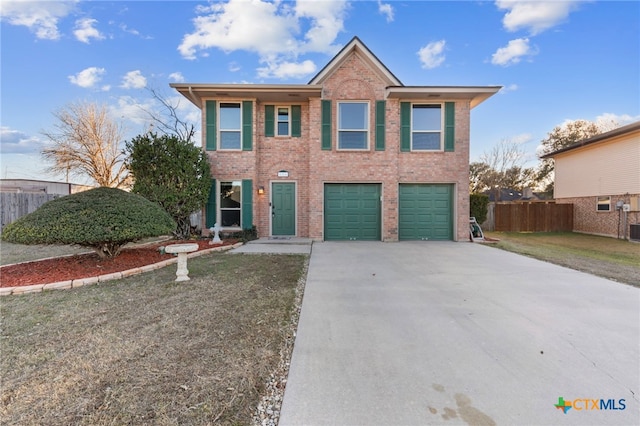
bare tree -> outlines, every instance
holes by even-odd
[[[162,107],[162,111],[155,111],[141,107],[140,108],[149,116],[152,121],[153,130],[165,135],[174,136],[192,144],[195,133],[195,129],[194,125],[185,121],[177,114],[180,107],[180,100],[173,101],[157,91],[155,88],[147,87],[146,89],[150,92],[153,98],[160,103]]]
[[[53,146],[42,150],[41,155],[50,164],[48,171],[54,173],[63,173],[90,177],[98,186],[120,188],[129,186],[129,177],[120,143],[123,139],[123,130],[121,125],[113,120],[109,114],[106,106],[93,103],[80,102],[70,104],[52,114],[58,119],[54,130],[44,131],[43,135],[53,142]]]
[[[500,189],[505,188],[520,190],[532,183],[533,169],[523,167],[526,157],[526,153],[521,144],[507,139],[503,139],[488,152],[483,153],[479,163],[472,163],[470,168],[471,172],[470,183],[472,192],[481,192],[490,189],[494,194],[494,200],[499,201]]]

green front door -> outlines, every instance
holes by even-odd
[[[295,183],[286,182],[272,183],[272,200],[271,204],[272,220],[272,235],[281,236],[295,235],[296,231],[295,226],[296,217],[295,208]]]
[[[452,210],[453,185],[445,184],[401,184],[399,188],[399,240],[453,240],[453,231]]]
[[[325,184],[324,197],[324,240],[372,240],[379,241],[381,237],[381,186],[377,184]]]

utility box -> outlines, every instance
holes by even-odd
[[[640,241],[640,224],[630,224],[630,240],[636,241]]]
[[[634,212],[640,211],[640,197],[636,196],[632,197],[630,197],[629,204],[629,211]]]

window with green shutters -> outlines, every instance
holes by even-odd
[[[221,181],[216,187],[216,181],[212,180],[211,192],[207,206],[206,221],[208,227],[210,227],[219,220],[219,225],[224,228],[234,228],[251,229],[253,225],[253,185],[250,179],[243,180]]]
[[[299,105],[286,106],[272,105],[265,105],[265,137],[285,137],[289,136],[294,137],[301,137],[301,106]]]
[[[445,102],[443,111],[443,104],[429,104],[400,102],[400,120],[401,124],[400,135],[400,149],[405,152],[412,151],[442,151],[453,152],[455,148],[455,102]]]

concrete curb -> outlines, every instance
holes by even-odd
[[[177,263],[177,257],[173,258],[167,259],[157,263],[131,269],[124,271],[96,276],[45,284],[0,288],[0,297],[5,296],[35,293],[52,290],[66,290],[118,279],[136,275],[155,270],[173,264]],[[214,252],[219,252],[231,250],[243,246],[242,241],[235,244],[202,250],[189,254],[187,258],[197,257]]]

